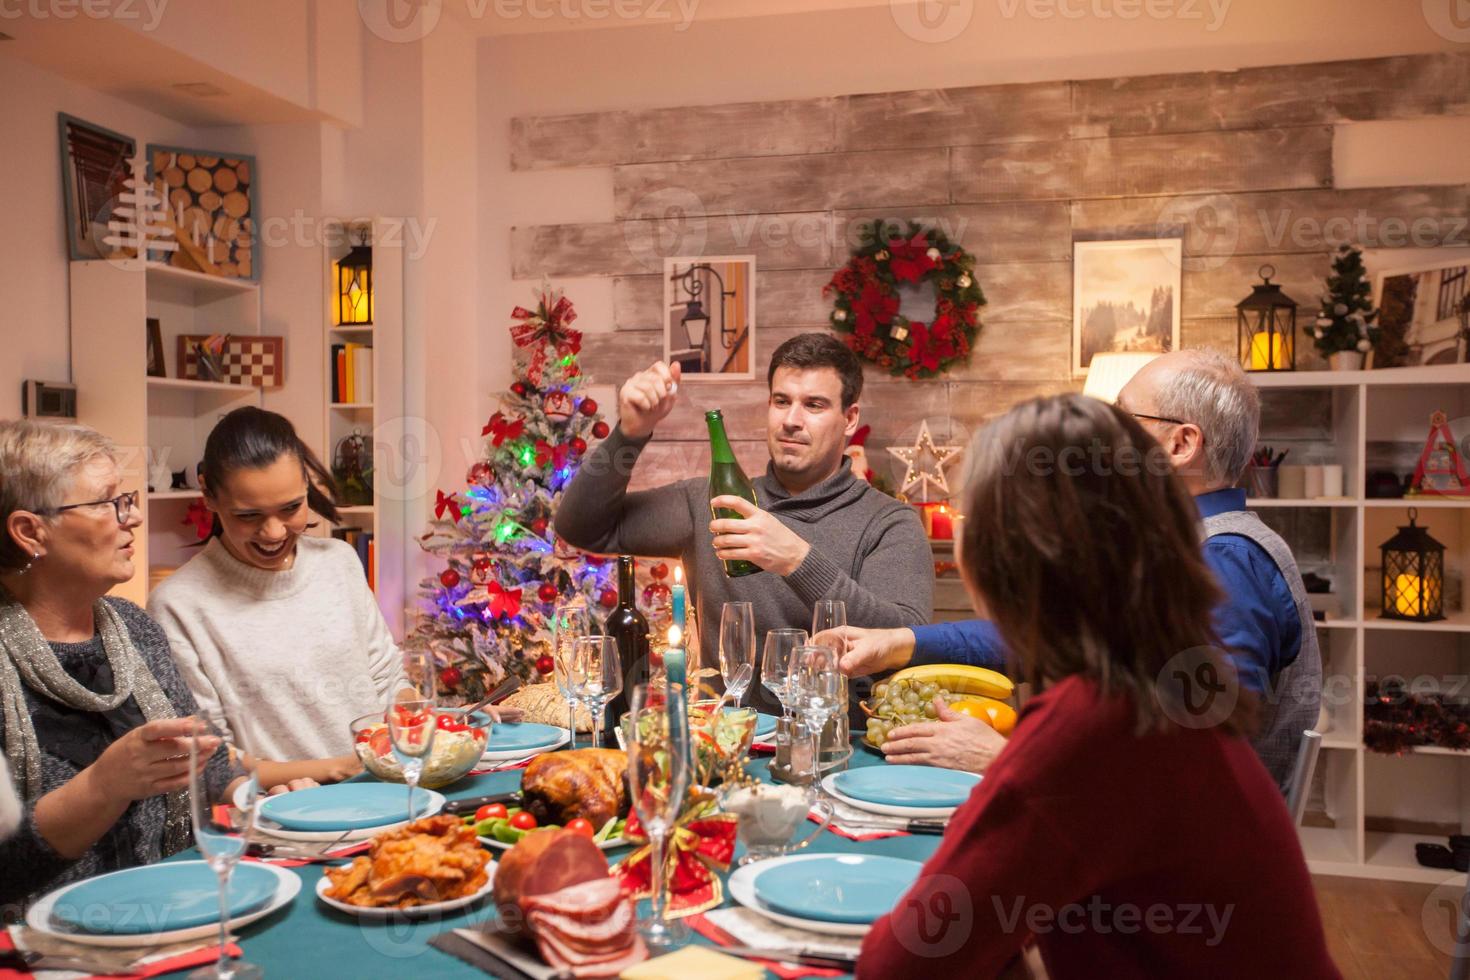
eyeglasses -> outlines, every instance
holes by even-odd
[[[139,491],[133,491],[120,494],[116,497],[88,502],[63,505],[52,509],[53,513],[58,514],[78,508],[99,506],[103,504],[109,504],[113,506],[118,524],[125,524],[131,511],[138,507],[139,499]]]
[[[1137,419],[1146,420],[1150,420],[1179,425],[1189,424],[1184,420],[1173,418],[1134,412],[1129,412],[1130,415]]]

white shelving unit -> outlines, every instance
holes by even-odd
[[[135,576],[113,592],[144,605],[153,569],[181,565],[197,551],[194,528],[182,524],[189,502],[201,496],[197,490],[147,492],[148,465],[161,459],[173,470],[185,469],[190,486],[197,487],[195,472],[206,437],[220,416],[242,405],[261,405],[261,392],[256,387],[146,376],[146,319],[159,319],[167,371],[176,375],[176,339],[181,334],[260,334],[260,286],[253,282],[223,279],[152,262],[91,260],[70,262],[70,295],[73,378],[78,388],[78,420],[112,437],[121,448],[125,487],[141,490],[145,521],[135,542]]]
[[[1366,472],[1373,469],[1411,470],[1427,437],[1431,413],[1441,409],[1453,420],[1470,416],[1470,364],[1368,371],[1255,374],[1264,402],[1262,443],[1292,450],[1287,463],[1341,463],[1348,498],[1303,500],[1253,499],[1249,503],[1269,523],[1282,526],[1303,567],[1333,579],[1338,614],[1317,627],[1324,663],[1324,703],[1329,714],[1308,821],[1332,825],[1302,827],[1301,840],[1311,868],[1315,873],[1439,883],[1451,873],[1420,866],[1415,859],[1416,842],[1444,842],[1442,831],[1470,832],[1470,753],[1428,747],[1397,757],[1367,751],[1362,742],[1366,682],[1393,676],[1442,680],[1470,674],[1470,509],[1470,500],[1445,498],[1367,499],[1364,494]],[[1446,546],[1446,619],[1433,624],[1380,619],[1380,545],[1407,521],[1408,508],[1418,508],[1418,522]],[[1292,521],[1320,544],[1325,532],[1326,552],[1289,534]]]
[[[320,458],[331,468],[337,447],[343,439],[359,433],[370,441],[375,478],[372,503],[341,507],[344,524],[372,532],[375,541],[372,575],[380,608],[394,637],[403,637],[406,601],[404,559],[408,544],[403,494],[384,493],[394,469],[390,455],[403,447],[382,444],[385,423],[397,423],[403,414],[403,258],[400,233],[384,220],[366,222],[332,222],[326,239],[343,244],[324,248],[324,376],[322,385],[327,445],[318,447]],[[334,266],[363,235],[372,246],[373,324],[343,326],[338,323]],[[371,391],[349,403],[338,402],[333,387],[333,344],[360,343],[373,347],[373,374]],[[325,525],[318,533],[330,533]]]

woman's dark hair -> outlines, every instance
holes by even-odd
[[[960,544],[962,573],[982,599],[1026,678],[1036,690],[1075,674],[1094,680],[1103,696],[1127,696],[1136,706],[1139,732],[1168,728],[1178,701],[1165,667],[1183,653],[1194,666],[1207,659],[1221,679],[1233,673],[1212,627],[1212,611],[1222,595],[1203,557],[1197,509],[1155,440],[1129,414],[1096,399],[1070,394],[1024,402],[984,427],[972,443]],[[1256,702],[1243,692],[1217,723],[1233,734],[1249,731]]]
[[[214,427],[206,441],[202,464],[202,490],[213,498],[216,488],[223,487],[230,474],[243,469],[262,469],[273,464],[285,454],[293,455],[301,464],[308,486],[308,504],[311,510],[336,525],[341,520],[336,503],[336,486],[331,473],[300,438],[290,421],[283,415],[252,406],[232,410]],[[222,532],[221,523],[216,515],[212,535],[219,536]]]
[[[772,382],[776,371],[779,367],[790,367],[798,369],[830,368],[837,372],[841,385],[841,406],[844,411],[857,401],[861,394],[864,380],[861,365],[856,355],[832,334],[810,332],[797,335],[780,344],[771,355],[768,370],[768,388]]]

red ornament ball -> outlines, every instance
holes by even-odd
[[[535,665],[538,672],[543,675],[550,675],[553,671],[555,667],[554,660],[548,653],[537,658]]]
[[[599,598],[600,604],[606,608],[612,608],[617,605],[618,597],[616,590],[609,588],[602,591]]]
[[[671,597],[671,590],[669,586],[661,582],[654,582],[647,586],[642,594],[645,605],[650,606],[659,606],[669,601]]]
[[[475,558],[473,562],[474,571],[481,573],[489,571],[492,566],[492,559],[487,556],[482,555]]]
[[[516,395],[521,397],[525,397],[530,389],[526,383],[521,381],[516,381],[511,386],[510,390]]]
[[[587,443],[581,437],[574,437],[570,442],[570,448],[572,453],[579,456],[586,452],[587,448]]]
[[[538,589],[538,597],[542,603],[552,603],[559,595],[559,591],[556,586],[549,582],[545,582]]]
[[[457,687],[462,679],[462,672],[458,667],[452,666],[447,666],[440,671],[439,680],[444,687],[451,690]]]
[[[595,400],[590,398],[586,398],[579,404],[579,409],[582,414],[589,417],[594,416],[598,410],[598,406]]]
[[[665,578],[669,575],[669,566],[665,563],[661,562],[651,566],[650,573],[654,579],[661,580]]]
[[[439,579],[442,585],[447,589],[455,588],[461,582],[461,576],[454,568],[447,568],[440,574]]]
[[[488,486],[494,482],[494,469],[487,463],[482,461],[474,464],[469,468],[466,477],[466,482],[473,485]]]
[[[545,517],[539,517],[531,522],[530,528],[534,534],[540,536],[544,535],[548,525]]]
[[[593,425],[592,432],[595,437],[601,439],[606,438],[610,433],[610,427],[605,421],[599,420]]]

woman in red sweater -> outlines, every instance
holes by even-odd
[[[977,612],[993,619],[1037,695],[1024,707],[1012,738],[953,820],[918,882],[867,935],[859,962],[859,978],[992,977],[1034,940],[1052,980],[1076,977],[1338,977],[1324,940],[1311,881],[1280,793],[1245,740],[1256,705],[1239,687],[1210,629],[1217,589],[1199,550],[1196,509],[1150,435],[1127,413],[1096,400],[1071,395],[1025,402],[988,426],[973,444],[958,562]]]

